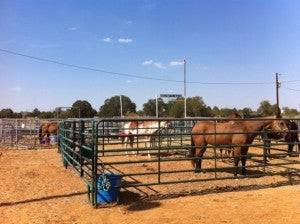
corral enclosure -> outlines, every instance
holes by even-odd
[[[47,119],[29,118],[27,119],[0,119],[0,145],[20,148],[27,149],[34,149],[39,148],[44,146],[40,144],[38,137],[39,137],[39,131],[41,124],[53,122],[59,122],[59,119]]]
[[[98,205],[96,193],[102,187],[97,184],[99,176],[108,173],[112,173],[122,175],[121,188],[133,194],[151,195],[164,194],[180,194],[199,190],[199,182],[204,183],[210,181],[221,187],[224,180],[231,179],[242,179],[247,184],[251,179],[256,178],[256,184],[267,183],[276,184],[277,180],[282,181],[286,181],[299,178],[299,142],[293,142],[287,143],[281,140],[271,140],[271,155],[267,155],[266,135],[270,130],[263,128],[254,134],[258,135],[251,145],[239,145],[249,147],[248,155],[234,157],[247,157],[247,174],[243,175],[233,176],[234,171],[233,156],[228,154],[221,156],[219,150],[221,146],[210,145],[206,146],[206,151],[203,157],[202,173],[194,173],[195,169],[191,165],[191,160],[201,159],[197,157],[191,158],[188,151],[192,149],[191,142],[191,129],[197,121],[206,120],[216,123],[223,119],[202,118],[182,119],[143,119],[72,119],[61,122],[59,131],[60,141],[59,148],[62,153],[63,163],[66,167],[70,165],[82,178],[87,185],[89,199],[92,205]],[[130,136],[121,134],[125,129],[124,124],[128,122],[157,122],[157,129],[150,133],[144,134],[145,127],[137,128]],[[287,148],[289,143],[295,145],[293,155],[288,155]],[[163,121],[168,121],[168,126],[164,128],[160,127]],[[229,133],[207,133],[215,136]],[[225,145],[221,148],[232,148],[232,145]],[[132,139],[125,148],[125,143],[129,140],[128,136]],[[147,144],[151,135],[151,145]],[[272,176],[278,176],[276,182]],[[194,133],[202,136],[205,133]],[[240,162],[238,169],[243,168]],[[239,122],[238,118],[233,122]],[[146,155],[150,152],[150,158]]]

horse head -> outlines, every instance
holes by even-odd
[[[281,119],[275,119],[277,120],[273,120],[268,127],[272,129],[273,131],[277,132],[284,137],[286,136],[289,130],[288,126],[286,121]]]

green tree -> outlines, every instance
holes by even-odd
[[[251,108],[247,107],[244,108],[240,110],[238,110],[239,113],[245,117],[248,117],[252,112],[253,114],[253,110]]]
[[[283,115],[287,117],[294,117],[299,115],[299,111],[298,113],[297,109],[290,108],[286,107],[283,107]]]
[[[170,117],[173,117],[180,118],[184,117],[184,102],[183,98],[178,98],[177,101],[173,102],[169,104],[169,109],[168,113]]]
[[[186,102],[187,110],[187,116],[192,117],[206,117],[211,116],[211,109],[207,107],[202,98],[203,97],[196,96],[194,97],[187,98]]]
[[[227,117],[231,114],[237,112],[236,108],[230,109],[232,108],[221,108],[219,111],[219,116],[223,117]]]
[[[101,106],[99,110],[99,116],[102,117],[110,117],[119,116],[121,115],[120,108],[120,96],[116,95],[118,96],[114,96],[105,100],[104,105]],[[124,115],[129,112],[130,113],[135,113],[136,111],[136,104],[132,102],[130,98],[126,96],[123,95],[121,96],[122,102],[123,115]]]
[[[156,116],[156,99],[149,99],[148,102],[143,104],[143,111],[146,116]],[[165,116],[166,114],[166,105],[162,99],[163,98],[158,98],[158,116],[161,117]]]
[[[262,116],[272,116],[276,114],[277,108],[276,104],[272,105],[271,105],[269,101],[265,100],[261,102],[259,108],[257,109],[257,113],[261,115]]]
[[[40,111],[36,108],[31,112],[31,116],[34,117],[38,117],[40,113]]]
[[[220,109],[216,106],[215,105],[211,111],[212,116],[216,117],[220,116]]]
[[[12,109],[8,108],[4,109],[3,108],[0,112],[0,118],[13,118],[14,117],[14,113]]]
[[[92,108],[91,104],[88,101],[84,100],[78,100],[74,102],[71,109],[68,112],[69,116],[74,117],[78,117],[79,115],[79,110],[80,112],[80,117],[84,118],[88,118],[93,117],[97,114],[96,110]]]
[[[39,118],[43,119],[47,119],[54,118],[55,117],[55,113],[50,111],[42,111],[41,113],[40,111]]]

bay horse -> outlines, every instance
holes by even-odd
[[[296,122],[286,119],[284,121],[286,124],[289,131],[290,132],[286,134],[275,132],[267,132],[265,142],[268,154],[270,155],[271,144],[271,140],[276,140],[283,139],[287,144],[288,142],[288,154],[291,155],[294,147],[297,143],[298,147],[298,152],[300,152],[300,144],[298,134],[298,126]],[[234,113],[228,116],[229,119],[242,118],[242,116],[238,113]],[[282,116],[280,112],[280,111],[276,114],[276,118],[280,119]],[[246,116],[246,118],[254,118],[258,116],[256,116]],[[264,138],[264,135],[260,137]]]
[[[223,123],[231,121],[233,119],[242,118],[242,116],[237,112],[235,112],[231,114],[226,117],[228,119],[224,120],[218,120],[219,123]],[[223,158],[223,150],[225,150],[225,153],[228,155],[226,156],[231,156],[231,153],[233,157],[233,151],[232,147],[230,147],[222,148],[221,146],[220,151],[221,160],[224,161]]]
[[[287,144],[288,142],[288,155],[291,155],[293,151],[294,146],[297,144],[298,146],[298,153],[300,150],[300,144],[298,134],[298,126],[296,122],[289,120],[284,120],[288,128],[289,131],[290,132],[285,135],[284,135],[281,133],[279,133],[267,132],[266,137],[267,135],[267,139],[265,139],[266,148],[269,155],[270,157],[271,144],[271,140],[276,140],[283,139]]]
[[[201,157],[195,161],[195,159],[191,159],[192,165],[195,169],[195,172],[201,172],[202,157],[206,149],[207,144],[215,146],[229,145],[233,145],[234,161],[234,176],[237,176],[237,169],[240,158],[239,155],[247,155],[249,146],[244,146],[252,143],[254,139],[258,134],[257,132],[261,131],[264,128],[270,128],[276,131],[287,131],[288,129],[286,123],[282,120],[249,120],[245,121],[232,121],[221,123],[216,123],[212,121],[200,121],[196,123],[192,129],[191,134],[191,142],[190,157]],[[242,174],[245,175],[246,171],[245,164],[246,166],[246,157],[241,157],[242,167]],[[225,133],[215,135],[214,133]]]
[[[52,135],[57,135],[58,129],[58,123],[56,122],[52,122],[50,123],[44,123],[40,125],[39,132],[39,140],[41,144],[43,139],[46,135],[54,134]]]

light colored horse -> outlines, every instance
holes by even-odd
[[[155,138],[156,137],[158,132],[168,127],[168,122],[166,121],[132,121],[130,122],[125,122],[122,129],[123,129],[120,135],[118,135],[122,138],[125,149],[126,148],[127,148],[129,144],[131,148],[133,148],[134,138],[137,137],[140,141],[140,139],[144,139],[146,148],[149,148],[154,146],[154,142]],[[148,150],[148,156],[150,159],[150,150]],[[128,155],[128,151],[126,151],[127,156]],[[137,155],[137,150],[136,153]]]

